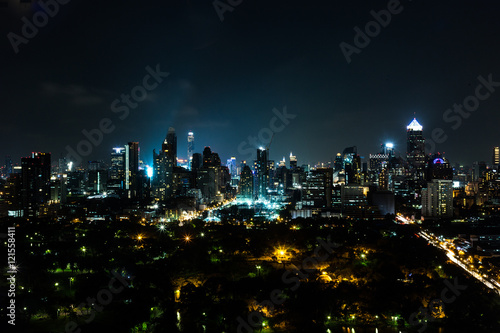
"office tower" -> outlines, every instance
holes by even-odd
[[[493,150],[493,154],[492,163],[493,165],[498,167],[500,164],[500,147],[494,147]]]
[[[236,159],[235,157],[231,157],[231,158],[227,160],[227,162],[226,166],[228,167],[231,178],[237,178],[237,166]]]
[[[251,169],[248,165],[244,165],[242,169],[240,176],[240,194],[241,198],[246,199],[253,199],[254,188],[253,185],[254,185],[253,174]]]
[[[422,189],[422,216],[427,217],[453,217],[453,181],[451,180],[435,179],[427,183],[427,187]]]
[[[257,195],[259,199],[263,199],[267,198],[267,192],[269,184],[268,156],[269,150],[260,147],[257,151],[256,169],[257,177]]]
[[[112,149],[111,156],[111,160],[110,175],[108,183],[108,189],[118,191],[123,188],[124,190],[126,166],[125,168],[126,153],[124,147],[117,147]]]
[[[282,158],[284,159],[280,161],[278,166],[279,168],[284,167],[286,167],[286,162],[285,157]]]
[[[189,132],[188,134],[187,143],[187,156],[188,164],[191,168],[191,163],[194,152],[195,147],[194,142],[194,134],[193,132]]]
[[[475,161],[474,163],[473,161],[472,172],[472,180],[475,181],[479,181],[480,178],[483,178],[486,172],[487,168],[486,162],[482,161]]]
[[[175,131],[171,127],[162,145],[161,151],[157,154],[155,150],[153,150],[153,176],[151,186],[154,198],[163,201],[169,198],[173,195],[173,169],[176,164],[176,157],[174,153],[174,140],[176,144]]]
[[[426,174],[427,172],[426,179],[428,182],[434,179],[453,180],[453,169],[447,159],[439,153],[437,153],[428,158],[427,167]]]
[[[275,188],[276,174],[276,166],[274,160],[269,160],[267,161],[268,165],[268,171],[269,175],[268,180],[268,188],[272,190],[276,189]]]
[[[6,156],[5,161],[5,166],[4,173],[7,178],[8,176],[8,175],[12,173],[12,161],[11,156]]]
[[[192,157],[191,164],[191,170],[195,172],[200,168],[202,167],[202,161],[203,163],[202,155],[199,153],[194,153]]]
[[[203,151],[203,161],[202,165],[203,167],[210,166],[214,164],[212,152],[210,148],[211,147],[205,147]]]
[[[125,189],[127,193],[128,198],[135,198],[136,196],[139,184],[138,183],[137,177],[139,169],[139,142],[129,142],[125,147]]]
[[[334,163],[334,171],[337,172],[341,171],[343,168],[343,158],[341,153],[337,153]]]
[[[24,216],[28,218],[32,217],[36,217],[41,214],[44,215],[44,212],[39,210],[47,203],[49,197],[50,191],[51,161],[51,157],[50,153],[34,152],[31,157],[26,157],[21,159],[22,171],[22,188],[21,193],[24,212]]]
[[[19,217],[23,217],[23,208],[22,185],[22,174],[18,173],[11,173],[7,179],[6,183],[4,186],[4,193],[8,211],[8,216]]]
[[[414,174],[416,180],[423,179],[423,173],[425,165],[425,141],[423,137],[423,128],[418,122],[415,117],[414,119],[407,127],[407,160],[411,169]]]
[[[367,205],[367,199],[368,187],[364,187],[359,185],[341,185],[341,202],[342,212],[343,216],[347,216],[359,218],[363,218],[364,211]]]
[[[389,161],[389,156],[388,154],[384,154],[380,153],[382,154],[369,154],[370,171],[376,172],[378,173],[379,172],[386,167]]]
[[[210,203],[214,201],[216,197],[218,190],[218,178],[217,169],[212,166],[204,166],[198,170],[197,175],[196,182],[197,188],[201,190],[203,199],[205,202]]]
[[[387,155],[390,157],[388,158],[395,156],[394,149],[394,144],[392,143],[386,143],[381,145],[381,154]]]
[[[66,173],[68,170],[68,163],[66,157],[60,157],[58,161],[58,171],[56,171],[60,174]]]
[[[67,195],[67,174],[59,174],[51,176],[50,185],[50,198],[49,196],[50,203],[66,203]]]
[[[162,151],[164,151],[166,155],[167,155],[172,158],[175,164],[173,165],[176,166],[177,164],[177,138],[174,127],[170,127],[167,134],[163,144],[162,147]]]
[[[292,153],[291,151],[289,159],[290,158],[289,162],[290,164],[290,168],[291,170],[295,170],[297,167],[297,157],[292,154]]]
[[[333,168],[317,168],[319,169],[311,170],[307,175],[306,180],[302,191],[303,195],[302,202],[307,203],[304,205],[316,208],[332,208],[333,173]]]
[[[357,147],[355,146],[345,148],[342,154],[342,162],[343,168],[345,172],[345,184],[359,184],[361,181],[361,172],[362,166],[360,157],[357,153]]]
[[[107,173],[101,161],[88,161],[88,168],[87,173],[88,171],[87,182],[87,190],[91,195],[100,194],[106,190],[107,180]]]

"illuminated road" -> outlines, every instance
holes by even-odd
[[[482,282],[486,286],[491,289],[493,289],[496,293],[500,295],[500,283],[495,279],[491,277],[486,274],[481,275],[480,272],[467,264],[464,259],[459,256],[456,256],[454,252],[449,248],[454,248],[454,244],[448,241],[441,241],[432,234],[426,231],[422,230],[419,233],[420,236],[426,239],[429,243],[442,250],[446,252],[446,254],[451,261],[463,269],[478,280]]]

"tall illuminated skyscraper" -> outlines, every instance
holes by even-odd
[[[407,127],[407,160],[414,173],[415,173],[416,179],[423,179],[423,174],[425,166],[425,141],[423,137],[423,128],[418,122],[415,117],[414,119]]]
[[[21,159],[22,168],[21,181],[22,186],[21,191],[22,201],[25,217],[36,217],[41,213],[40,209],[42,205],[46,204],[49,198],[50,190],[51,162],[51,153],[33,152],[31,157],[26,157]]]
[[[290,158],[289,162],[290,164],[290,168],[291,170],[295,170],[297,167],[297,157],[292,154],[292,153],[291,151],[289,159]]]
[[[240,196],[245,199],[253,199],[254,187],[254,182],[253,175],[252,171],[249,166],[245,165],[242,169],[240,176],[240,180],[239,191]]]
[[[500,147],[494,147],[493,150],[493,154],[492,163],[495,167],[496,166],[500,165]]]
[[[226,166],[227,166],[232,179],[236,178],[238,176],[237,171],[236,157],[231,157],[231,158],[227,160]]]
[[[178,164],[176,164],[177,158],[177,138],[174,127],[170,127],[167,134],[163,144],[162,145],[162,152],[164,153],[171,158],[174,162],[174,166]]]
[[[136,196],[138,183],[137,182],[137,177],[139,169],[139,142],[129,142],[125,147],[125,188],[127,191],[129,198],[133,198]]]
[[[191,166],[191,162],[195,147],[194,142],[194,134],[193,132],[189,132],[188,134],[187,141],[187,158],[189,166],[190,168]]]
[[[267,191],[269,184],[269,170],[268,161],[269,149],[259,148],[257,151],[256,169],[257,171],[257,194],[259,199],[263,199],[267,198]]]

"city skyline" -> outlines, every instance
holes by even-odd
[[[170,126],[175,127],[180,135],[192,131],[196,133],[199,147],[210,146],[227,158],[238,153],[238,145],[268,126],[275,108],[279,110],[286,106],[290,114],[296,115],[283,130],[274,136],[272,150],[283,157],[292,149],[299,159],[307,163],[334,157],[336,152],[348,146],[358,145],[361,155],[366,157],[382,143],[391,141],[401,148],[405,142],[401,129],[415,113],[427,133],[423,136],[430,138],[434,129],[443,129],[447,139],[435,148],[463,165],[485,159],[499,142],[494,126],[500,99],[493,90],[468,117],[458,118],[453,108],[475,93],[477,85],[491,76],[494,91],[500,69],[489,39],[500,31],[493,14],[498,4],[492,1],[479,1],[471,10],[467,1],[454,2],[452,6],[423,1],[401,3],[401,9],[359,53],[353,53],[349,64],[340,46],[342,42],[353,46],[357,27],[363,31],[366,24],[374,20],[374,14],[386,9],[388,2],[366,3],[359,1],[339,5],[326,3],[306,8],[293,2],[258,2],[241,4],[232,12],[226,12],[222,23],[211,3],[159,3],[137,6],[130,0],[119,4],[100,4],[99,13],[81,3],[71,2],[61,7],[55,17],[15,53],[7,37],[0,44],[2,62],[11,64],[5,68],[0,96],[4,102],[0,140],[10,143],[0,150],[0,156],[10,155],[16,160],[29,151],[48,151],[57,156],[84,138],[82,131],[96,129],[103,118],[110,118],[115,129],[93,151],[90,159],[103,159],[111,147],[130,141],[139,141],[143,151],[151,151]],[[137,107],[128,109],[128,114],[112,111],[112,105],[122,109],[121,94],[128,94],[157,68],[169,76],[146,82],[149,87],[157,85]],[[21,34],[24,17],[31,19],[38,8],[27,6],[23,12],[2,11],[1,32]],[[108,18],[121,16],[120,22],[111,25]],[[19,78],[25,78],[21,89]],[[330,156],[324,156],[325,146]],[[22,98],[26,94],[34,98]]]

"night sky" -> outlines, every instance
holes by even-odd
[[[450,161],[469,164],[477,160],[491,161],[491,147],[500,144],[500,86],[456,129],[443,120],[443,113],[455,103],[461,104],[467,96],[474,95],[480,75],[500,82],[499,1],[447,1],[401,0],[401,13],[392,15],[391,22],[347,63],[339,45],[342,41],[354,45],[355,25],[363,29],[373,18],[369,11],[386,9],[390,1],[281,1],[243,0],[232,12],[226,11],[222,23],[211,1],[130,1],[94,1],[72,0],[59,8],[59,12],[26,44],[21,44],[16,55],[7,35],[10,31],[22,36],[23,15],[31,21],[38,7],[34,5],[21,8],[16,0],[9,0],[10,9],[0,8],[1,51],[0,102],[1,117],[0,130],[0,165],[5,155],[12,155],[14,162],[34,151],[51,152],[55,161],[68,145],[75,147],[84,137],[81,130],[97,128],[102,118],[110,118],[115,127],[86,159],[109,161],[110,148],[132,141],[140,142],[142,160],[152,163],[152,149],[159,149],[169,127],[175,127],[178,137],[178,156],[186,157],[188,131],[195,131],[195,152],[200,152],[208,145],[225,160],[233,155],[239,159],[249,157],[239,153],[238,145],[270,126],[274,108],[296,115],[284,129],[275,135],[270,149],[271,159],[278,160],[294,151],[299,164],[329,161],[346,147],[355,145],[366,163],[369,154],[378,152],[381,142],[394,141],[398,153],[406,153],[406,126],[415,116],[424,127],[424,137],[429,138],[434,128],[442,128],[449,138],[435,149],[445,153]],[[148,66],[155,68],[158,63],[161,71],[171,73],[124,119],[110,110],[113,101],[142,83]]]

